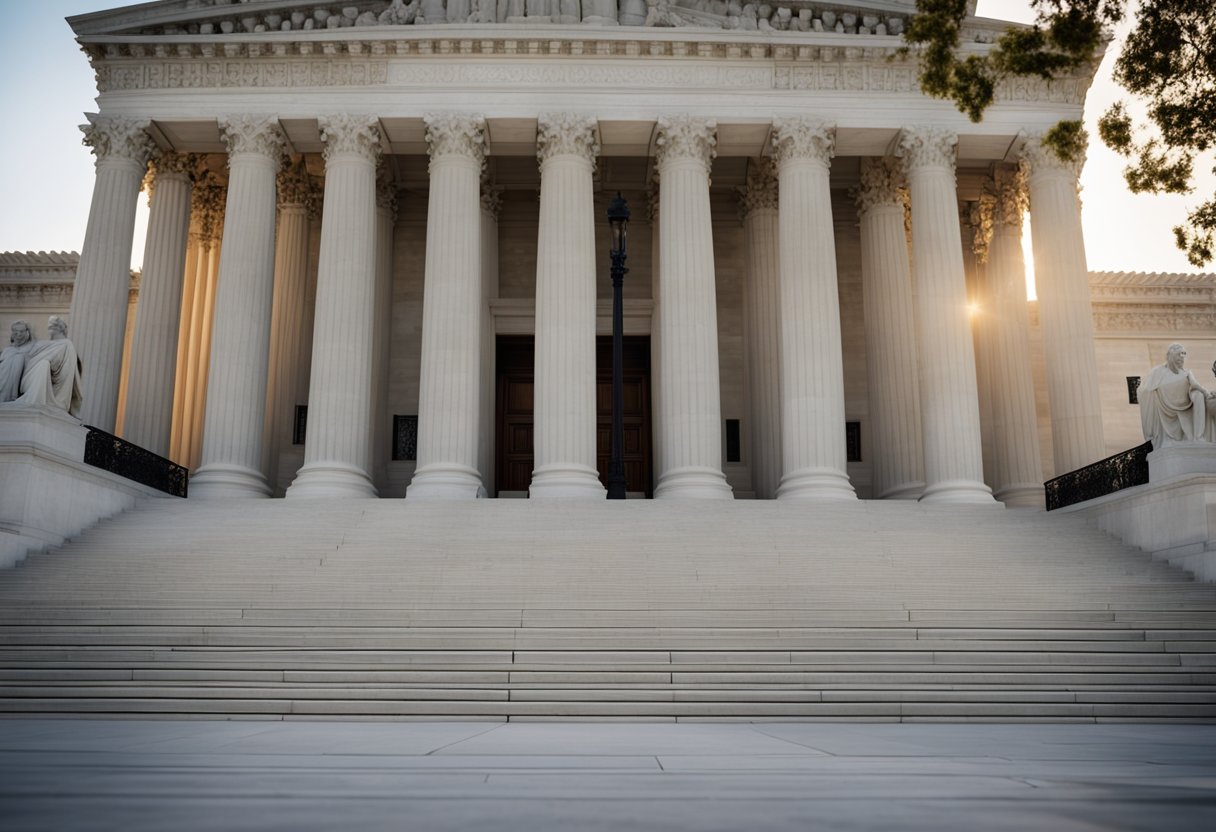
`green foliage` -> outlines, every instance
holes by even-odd
[[[1075,161],[1083,159],[1088,141],[1088,135],[1080,120],[1062,120],[1045,132],[1042,138],[1042,144],[1052,150],[1056,156],[1065,161]]]
[[[1147,123],[1137,124],[1122,102],[1113,105],[1099,120],[1098,133],[1103,142],[1130,161],[1123,174],[1132,192],[1189,194],[1196,155],[1216,147],[1216,3],[1212,0],[1140,0],[1135,24],[1115,64],[1115,81],[1147,104]],[[1132,0],[1031,0],[1037,16],[1034,25],[1006,31],[986,55],[960,55],[960,29],[966,14],[966,0],[918,0],[918,10],[904,36],[919,57],[922,89],[929,95],[950,100],[973,121],[979,121],[994,99],[995,88],[1003,78],[1013,75],[1030,75],[1051,80],[1093,62],[1106,36],[1104,30],[1121,21]],[[1187,224],[1174,229],[1176,244],[1197,267],[1212,261],[1216,218],[1215,197],[1188,213]],[[1061,122],[1044,136],[1044,142],[1065,160],[1077,159],[1084,150],[1085,135],[1079,122]]]

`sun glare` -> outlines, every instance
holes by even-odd
[[[1022,243],[1025,270],[1026,288],[1028,300],[1037,300],[1033,251],[1031,233],[1031,225],[1029,213],[1026,213],[1023,224]]]

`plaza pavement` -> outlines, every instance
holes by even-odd
[[[285,830],[481,830],[535,832],[542,830],[944,830],[1199,830],[1216,828],[1216,725],[681,723],[322,722],[0,719],[0,828],[7,832],[95,830]]]

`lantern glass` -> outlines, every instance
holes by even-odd
[[[626,202],[618,191],[608,208],[608,216],[611,232],[611,251],[615,254],[624,254],[626,247],[627,228],[630,212]]]

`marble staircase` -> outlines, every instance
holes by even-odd
[[[1076,518],[990,507],[945,508],[898,502],[862,502],[820,506],[779,503],[484,501],[455,504],[402,500],[210,502],[154,500],[0,575],[0,714],[181,715],[236,718],[693,719],[1216,721],[1216,589],[1088,528]]]

